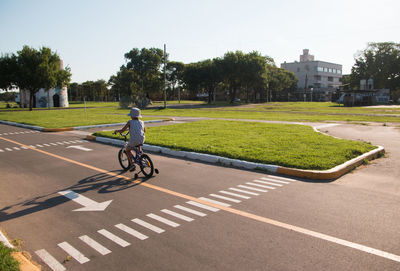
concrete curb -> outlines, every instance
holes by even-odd
[[[0,124],[3,124],[15,126],[30,129],[37,130],[43,132],[60,132],[67,131],[80,130],[92,128],[110,127],[115,126],[121,126],[126,124],[126,122],[120,123],[102,124],[98,125],[80,126],[74,127],[54,128],[46,128],[42,127],[23,124],[19,123],[0,120]],[[144,123],[153,123],[170,121],[174,120],[171,117],[170,119],[154,120],[144,121]]]
[[[214,155],[191,152],[172,150],[168,148],[145,144],[144,143],[143,150],[155,153],[159,153],[180,158],[185,158],[213,164],[228,166],[250,170],[260,170],[275,174],[279,174],[315,180],[332,180],[337,178],[352,170],[362,164],[366,160],[372,160],[385,152],[384,148],[378,145],[378,148],[357,157],[333,168],[332,169],[320,171],[316,170],[305,170],[258,163],[222,157]],[[124,142],[121,140],[102,137],[97,137],[89,134],[86,139],[116,146],[123,146]]]

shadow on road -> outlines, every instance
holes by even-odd
[[[96,191],[99,193],[111,193],[131,188],[136,186],[148,180],[148,178],[140,178],[136,180],[132,179],[127,180],[127,179],[109,175],[105,173],[100,173],[85,178],[78,181],[78,183],[73,185],[48,194],[35,197],[0,209],[0,222],[6,221],[55,207],[71,200],[66,197],[59,194],[60,191],[71,190],[82,195],[89,191]],[[119,175],[125,172],[121,170],[110,171]]]

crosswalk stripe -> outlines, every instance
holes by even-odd
[[[242,201],[240,200],[234,199],[227,197],[216,194],[209,194],[210,196],[221,199],[236,203],[240,203]]]
[[[265,190],[251,187],[243,185],[238,185],[238,187],[251,190],[261,192],[268,192],[268,190]]]
[[[296,180],[283,177],[271,175],[268,175],[268,178],[276,179],[279,180],[292,182],[296,182]]]
[[[4,150],[0,149],[0,152],[4,152]]]
[[[27,150],[25,149],[30,149],[25,146],[21,146],[21,148]]]
[[[71,143],[67,141],[63,141],[63,143],[67,144],[71,144]]]
[[[28,146],[34,149],[37,148],[35,146],[31,145]]]
[[[13,149],[18,150],[19,150],[21,149],[17,147],[13,147]]]
[[[187,212],[198,216],[202,217],[206,216],[206,214],[192,209],[179,205],[176,205],[173,207]]]
[[[216,212],[220,210],[221,209],[216,208],[206,205],[196,202],[192,201],[187,201],[186,203],[190,204],[191,205],[205,209],[211,211]]]
[[[250,182],[246,182],[246,184],[258,187],[265,188],[273,190],[277,188],[269,186],[257,184]]]
[[[158,221],[173,227],[177,227],[181,225],[170,220],[164,218],[160,216],[150,213],[151,214],[147,214],[147,216]]]
[[[42,144],[45,146],[50,147],[50,145],[48,144]]]
[[[54,271],[63,271],[67,269],[60,263],[50,254],[46,251],[46,250],[43,249],[35,251],[35,253]]]
[[[57,144],[53,143],[49,143],[50,145],[57,146]]]
[[[126,247],[130,245],[130,243],[117,236],[110,232],[104,229],[100,230],[97,232],[99,233],[112,241],[116,243],[122,247]]]
[[[238,192],[244,193],[246,194],[258,196],[259,194],[257,193],[244,190],[235,188],[228,188],[231,190]]]
[[[44,147],[42,145],[38,144],[36,144],[36,146],[40,147]]]
[[[235,193],[230,192],[222,190],[218,192],[224,194],[225,194],[241,198],[246,199],[250,199],[251,197],[246,196]]]
[[[65,144],[61,142],[56,142],[56,144],[63,145]]]
[[[11,151],[13,150],[9,148],[5,148],[5,150],[10,151]]]
[[[101,255],[105,255],[111,253],[111,251],[103,246],[104,245],[99,244],[99,243],[88,236],[87,235],[81,236],[78,238],[88,245],[101,254]]]
[[[81,264],[88,262],[89,261],[91,261],[75,248],[68,243],[66,242],[63,242],[58,244],[59,248],[60,247],[76,260]]]
[[[202,200],[212,203],[227,207],[228,207],[232,206],[229,204],[214,200],[204,197],[201,197],[198,199]]]
[[[164,209],[160,211],[163,212],[172,216],[176,217],[185,221],[190,222],[194,220],[194,219],[191,218],[181,214],[171,211],[167,209]]]
[[[141,240],[144,240],[148,238],[149,237],[127,226],[123,224],[118,224],[114,226],[125,232]]]
[[[285,184],[289,184],[290,182],[285,181],[275,180],[271,178],[261,177],[262,180],[264,180],[272,182],[280,183]]]
[[[264,184],[276,186],[280,187],[284,186],[282,184],[274,183],[265,181],[257,180],[253,180],[253,182],[261,183]]]
[[[165,230],[151,224],[144,221],[140,219],[135,218],[137,219],[132,219],[132,221],[136,223],[153,231],[157,233],[161,233],[166,231]]]

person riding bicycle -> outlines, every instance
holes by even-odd
[[[130,171],[134,171],[135,167],[134,163],[132,159],[131,151],[135,148],[137,148],[140,154],[142,151],[142,146],[145,141],[145,130],[144,122],[138,119],[142,117],[140,109],[132,107],[128,115],[133,119],[129,120],[123,128],[119,130],[114,130],[114,134],[123,132],[129,128],[130,137],[128,144],[126,148],[127,156],[129,160],[131,166]]]

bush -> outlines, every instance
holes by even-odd
[[[1,241],[0,243],[0,270],[14,271],[18,271],[20,270],[18,261],[15,260],[11,255],[11,253],[13,250],[4,245]]]

